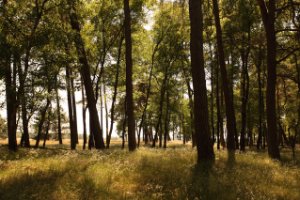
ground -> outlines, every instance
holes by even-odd
[[[7,150],[7,146],[0,146],[0,199],[6,200],[15,199],[48,199],[52,200],[95,199],[205,199],[211,200],[216,199],[220,200],[225,199],[253,199],[257,199],[300,200],[300,151],[296,152],[296,159],[292,159],[290,149],[282,149],[282,162],[270,160],[265,152],[248,151],[244,153],[237,152],[233,155],[228,156],[226,150],[216,151],[215,161],[196,165],[196,150],[189,145],[184,146],[180,143],[171,143],[169,149],[155,149],[147,147],[141,147],[135,152],[131,153],[126,150],[121,150],[119,142],[113,142],[112,149],[103,151],[93,150],[81,150],[72,151],[66,146],[59,146],[51,142],[46,149],[19,149],[17,153],[12,153]]]

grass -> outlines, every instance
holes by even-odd
[[[298,156],[295,160],[291,159],[291,153],[287,148],[282,151],[283,158],[281,162],[270,160],[265,152],[248,151],[247,153],[238,153],[228,156],[226,151],[216,151],[216,158],[214,162],[196,165],[196,151],[188,145],[171,144],[171,148],[165,149],[154,149],[146,147],[142,147],[134,153],[130,153],[126,150],[121,150],[117,143],[109,150],[102,151],[92,150],[81,150],[71,151],[65,148],[59,149],[54,145],[50,145],[48,149],[19,149],[17,153],[8,152],[5,146],[0,146],[0,199],[6,200],[13,199],[57,199],[61,200],[68,199],[155,199],[242,199],[261,199],[300,200],[300,160]]]

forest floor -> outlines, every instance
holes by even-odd
[[[33,199],[65,200],[86,199],[187,199],[230,200],[237,199],[245,200],[256,199],[300,200],[300,151],[296,152],[296,159],[292,159],[290,149],[282,149],[282,161],[269,160],[265,151],[258,152],[249,150],[245,153],[236,152],[236,154],[228,156],[226,150],[216,151],[216,158],[214,162],[196,165],[196,150],[189,145],[184,146],[180,143],[170,143],[167,149],[140,147],[136,152],[130,153],[126,150],[121,150],[119,142],[114,142],[111,149],[102,151],[92,150],[82,150],[70,151],[67,146],[59,146],[52,143],[45,149],[20,149],[15,153],[9,152],[6,146],[0,144],[0,200],[18,199],[22,200]]]

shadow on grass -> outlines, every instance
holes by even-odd
[[[57,166],[54,168],[45,170],[39,169],[31,173],[25,170],[22,172],[17,172],[8,178],[0,179],[0,199],[7,200],[22,200],[27,199],[38,200],[43,199],[48,200],[64,200],[77,199],[83,200],[106,199],[111,199],[112,196],[122,196],[122,194],[113,193],[108,190],[109,186],[103,185],[99,185],[93,175],[94,174],[87,174],[87,169],[94,164],[90,162],[74,161],[69,160],[62,166]]]

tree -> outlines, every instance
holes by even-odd
[[[131,27],[131,22],[130,9],[129,0],[124,0],[124,13],[125,17],[124,22],[124,29],[125,41],[126,49],[125,53],[126,61],[126,102],[127,104],[126,109],[127,115],[128,137],[128,145],[130,152],[136,149],[135,125],[134,112],[133,98],[132,67],[132,48]]]
[[[276,159],[280,159],[280,155],[277,138],[277,134],[276,103],[275,97],[276,85],[276,43],[275,20],[275,10],[276,12],[275,0],[269,0],[268,4],[263,0],[257,0],[260,8],[262,19],[264,25],[267,42],[267,80],[266,103],[267,125],[268,153],[270,157]]]
[[[219,13],[219,9],[218,0],[212,0],[213,2],[213,10],[215,22],[216,31],[217,43],[218,54],[218,58],[221,74],[222,84],[225,101],[227,125],[227,129],[228,133],[227,138],[227,146],[228,150],[233,151],[236,149],[235,138],[236,134],[237,136],[236,123],[235,112],[234,108],[232,92],[231,91],[231,87],[229,83],[227,75],[227,71],[225,62],[225,58],[223,45],[222,32]]]
[[[205,72],[204,67],[203,44],[203,14],[202,9],[203,1],[191,0],[189,2],[190,25],[191,27],[190,38],[191,42],[190,44],[192,73],[194,93],[194,122],[196,138],[196,142],[198,154],[198,163],[202,160],[213,159],[214,157],[212,142],[210,138],[209,122],[208,109],[208,104],[206,87]]]
[[[75,4],[75,2],[68,0],[68,3],[70,7],[69,13],[70,21],[71,26],[75,33],[74,40],[77,52],[80,65],[80,72],[83,79],[86,92],[88,108],[89,108],[90,117],[90,121],[91,131],[94,138],[93,139],[95,143],[95,147],[98,149],[104,149],[105,147],[102,132],[101,125],[100,127],[98,112],[96,106],[96,101],[93,89],[91,78],[90,67],[87,58],[83,39],[82,38],[80,32],[81,31],[77,15]]]

